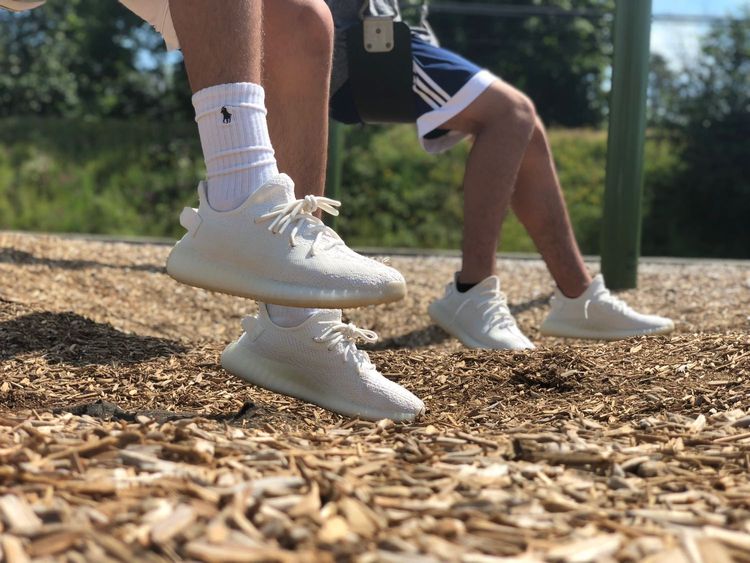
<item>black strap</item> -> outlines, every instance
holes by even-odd
[[[364,22],[347,29],[347,46],[349,73],[349,78],[356,107],[362,120],[367,123],[404,123],[413,122],[416,117],[416,108],[413,93],[413,66],[410,29],[406,23],[389,21],[384,25],[393,25],[393,45],[391,50],[383,52],[373,52],[368,50],[365,40]]]

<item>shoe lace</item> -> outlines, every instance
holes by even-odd
[[[628,305],[624,301],[613,295],[611,293],[608,289],[603,288],[595,292],[591,298],[585,301],[584,306],[584,316],[587,321],[588,319],[588,311],[590,303],[594,301],[606,304],[615,312],[624,313],[631,313],[633,312],[632,308]]]
[[[506,328],[515,325],[515,321],[509,310],[505,294],[497,288],[491,288],[481,292],[479,296],[484,297],[476,303],[482,312],[482,316],[486,324],[486,330],[493,328]]]
[[[315,237],[312,244],[310,253],[314,256],[324,240],[330,244],[324,249],[329,249],[340,244],[344,244],[342,240],[334,230],[324,224],[322,220],[312,214],[319,210],[324,211],[336,217],[339,213],[338,208],[342,204],[338,201],[321,196],[308,195],[301,199],[275,206],[267,213],[257,218],[256,223],[271,221],[268,230],[275,234],[284,233],[291,225],[290,238],[290,245],[295,247],[297,235],[302,227],[307,226],[307,232]],[[330,237],[323,237],[324,233]]]
[[[356,348],[356,341],[360,339],[368,343],[377,343],[378,337],[374,331],[359,328],[355,325],[351,323],[345,323],[338,321],[322,321],[320,324],[328,326],[321,335],[313,339],[317,342],[324,343],[328,343],[327,350],[332,351],[337,345],[341,344],[343,348],[343,361],[347,361],[350,356],[361,366],[367,366],[371,365],[367,353]]]

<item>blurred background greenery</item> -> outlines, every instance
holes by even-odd
[[[178,55],[166,53],[157,34],[115,2],[96,0],[50,1],[43,9],[20,15],[0,14],[0,222],[0,229],[166,236],[180,235],[177,214],[183,205],[195,203],[195,185],[204,172],[186,78]],[[659,54],[652,57],[649,97],[649,127],[647,132],[643,254],[750,258],[750,11],[736,17],[714,19],[689,67],[677,69]],[[580,12],[580,17],[539,15],[503,18],[435,11],[430,20],[443,44],[477,61],[528,93],[551,130],[551,141],[577,235],[585,253],[598,254],[606,145],[607,94],[611,43],[610,31],[613,0],[504,0],[501,5],[522,8],[542,5]],[[347,128],[342,197],[346,210],[336,228],[353,245],[458,249],[461,237],[461,180],[467,144],[437,157],[421,151],[411,126]],[[512,216],[503,228],[502,250],[533,251],[533,245]]]

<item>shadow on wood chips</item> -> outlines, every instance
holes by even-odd
[[[88,416],[106,421],[116,421],[137,422],[140,417],[159,423],[163,423],[189,419],[202,418],[219,422],[227,422],[233,424],[238,424],[250,419],[254,413],[255,405],[251,402],[245,402],[237,412],[203,415],[193,412],[173,412],[162,410],[125,411],[111,402],[100,400],[94,402],[77,405],[71,408],[60,408],[52,410],[54,414],[70,413],[77,416]]]
[[[124,333],[107,324],[98,323],[74,313],[35,312],[0,321],[0,361],[15,358],[31,353],[43,355],[47,363],[63,363],[75,366],[81,366],[97,364],[132,364],[159,357],[168,357],[185,351],[181,344],[165,339]]]
[[[104,268],[119,269],[157,273],[166,273],[165,267],[147,264],[138,264],[120,265],[91,260],[52,259],[39,257],[29,252],[7,247],[0,247],[0,263],[26,265],[41,265],[59,269],[78,270],[83,270]]]
[[[413,330],[401,335],[381,340],[374,344],[364,345],[360,346],[361,349],[370,350],[382,350],[413,349],[416,342],[418,346],[427,346],[441,344],[452,338],[449,334],[436,325],[431,325],[427,327]]]
[[[586,379],[585,375],[590,371],[590,366],[574,352],[570,351],[558,352],[544,350],[534,357],[534,361],[528,364],[522,363],[513,369],[510,378],[511,382],[531,387],[535,387],[563,392],[570,392],[580,389],[582,383]]]

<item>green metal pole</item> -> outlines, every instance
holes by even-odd
[[[611,289],[624,289],[637,287],[637,271],[641,237],[641,206],[643,179],[643,161],[646,113],[646,102],[650,44],[651,0],[617,0],[614,25],[614,47],[605,193],[603,221],[602,260],[601,266],[607,285]]]
[[[328,158],[326,182],[326,196],[338,200],[340,199],[342,170],[343,164],[343,152],[344,128],[342,124],[330,119],[329,124],[328,153]],[[328,216],[328,225],[335,229],[337,221],[335,216]]]

